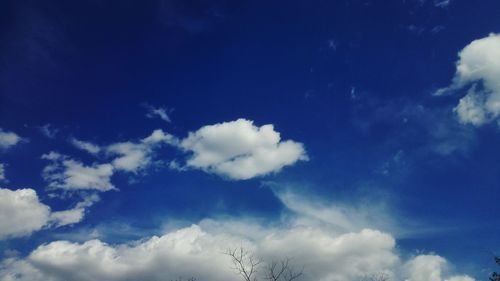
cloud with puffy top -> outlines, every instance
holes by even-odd
[[[442,278],[443,272],[448,270],[448,264],[447,260],[440,256],[436,255],[418,255],[407,262],[405,266],[406,274],[409,278],[404,281],[468,281],[474,281],[474,279],[469,276],[465,275],[453,275],[446,278]]]
[[[456,73],[450,86],[439,90],[437,94],[442,94],[450,92],[454,92],[465,87],[470,86],[467,94],[462,98],[454,109],[460,122],[464,124],[471,124],[475,126],[479,126],[494,121],[498,122],[500,113],[500,80],[497,78],[500,77],[500,34],[490,34],[489,36],[479,39],[473,41],[460,51],[459,55],[459,59],[456,64]]]
[[[292,165],[298,161],[308,160],[307,154],[302,143],[289,140],[281,140],[280,133],[274,130],[274,126],[269,124],[258,127],[251,120],[239,119],[235,121],[219,123],[205,126],[194,132],[190,132],[188,136],[180,141],[179,147],[192,155],[186,161],[186,166],[192,168],[201,170],[235,180],[244,180],[280,171],[283,167]]]
[[[206,224],[204,222],[132,243],[117,245],[110,245],[98,239],[77,243],[62,240],[39,246],[25,259],[3,261],[4,265],[0,267],[0,280],[13,276],[22,276],[28,280],[44,277],[48,280],[61,281],[81,281],[102,280],[115,281],[136,280],[149,281],[172,280],[180,276],[201,278],[208,281],[233,281],[239,276],[232,270],[230,258],[223,253],[229,249],[242,246],[248,251],[264,261],[280,260],[284,257],[291,257],[292,267],[305,268],[301,281],[323,280],[351,281],[379,272],[383,272],[395,278],[404,277],[406,281],[475,281],[470,277],[463,275],[446,275],[442,274],[447,263],[445,259],[439,256],[418,256],[406,263],[402,263],[397,251],[395,239],[389,234],[370,229],[347,233],[335,233],[316,226],[267,227],[257,226],[262,231],[243,235],[229,227],[227,223],[217,221]]]
[[[93,196],[86,199],[82,202],[78,203],[74,209],[53,212],[50,207],[42,203],[39,199],[35,190],[29,188],[13,190],[0,188],[0,239],[26,236],[45,227],[54,226],[60,226],[73,224],[81,221],[84,216],[85,208],[88,207],[98,200],[98,197]]]

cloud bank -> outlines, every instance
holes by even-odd
[[[183,228],[158,236],[128,244],[111,245],[99,240],[90,240],[83,243],[75,243],[67,241],[55,241],[38,247],[25,259],[5,260],[0,270],[0,280],[36,280],[42,276],[46,280],[63,281],[76,281],[107,280],[111,281],[134,280],[151,281],[172,280],[180,276],[187,277],[191,276],[208,281],[233,281],[239,278],[231,268],[230,259],[223,253],[228,249],[242,246],[265,261],[278,260],[284,257],[292,257],[293,266],[305,268],[303,280],[323,280],[350,281],[378,272],[384,272],[396,278],[404,277],[406,281],[473,281],[471,277],[458,275],[442,276],[447,263],[444,258],[434,255],[423,255],[414,257],[406,263],[402,263],[398,255],[394,238],[389,234],[370,229],[348,233],[333,233],[319,227],[307,227],[263,228],[263,237],[255,236],[240,236],[233,229],[225,228],[228,224],[213,222],[205,228],[202,223]]]
[[[206,219],[187,227],[183,227],[169,231],[161,235],[123,244],[110,245],[96,238],[79,243],[64,240],[60,240],[41,245],[24,258],[12,258],[4,260],[0,267],[0,280],[22,280],[81,281],[100,280],[115,281],[136,280],[149,281],[174,280],[179,277],[194,277],[200,280],[215,281],[237,281],[239,277],[231,268],[232,262],[224,252],[241,246],[257,257],[267,262],[279,260],[285,257],[291,258],[292,266],[299,268],[304,267],[304,274],[301,280],[347,281],[358,280],[362,277],[376,273],[384,273],[396,280],[417,281],[475,281],[471,277],[464,275],[455,275],[449,271],[447,260],[437,255],[417,255],[404,262],[399,254],[395,238],[391,234],[370,228],[353,231],[337,230],[328,219],[313,223],[302,218],[311,215],[306,211],[315,207],[307,207],[311,202],[305,201],[297,205],[305,206],[292,211],[292,216],[287,216],[275,223],[262,223],[252,218]]]

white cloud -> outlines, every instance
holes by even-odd
[[[2,276],[20,274],[42,276],[59,281],[79,281],[102,280],[114,281],[131,280],[153,281],[172,280],[178,277],[194,277],[209,281],[232,281],[239,277],[231,269],[230,259],[223,253],[228,249],[242,246],[266,262],[291,256],[293,265],[299,269],[304,267],[303,281],[322,280],[350,281],[378,272],[384,272],[395,277],[404,277],[408,281],[475,281],[467,276],[452,276],[443,278],[443,269],[447,263],[444,258],[437,256],[417,256],[405,264],[401,264],[394,238],[389,234],[370,229],[365,229],[358,232],[336,233],[317,227],[306,226],[278,227],[251,226],[246,222],[239,223],[219,221],[210,223],[206,228],[204,222],[169,232],[161,236],[126,244],[110,245],[98,240],[90,240],[83,243],[74,243],[67,241],[57,241],[40,246],[29,255],[26,260],[17,260],[24,266],[20,268],[6,266],[4,272],[0,271],[0,281]],[[242,226],[246,229],[254,229],[242,235]]]
[[[18,259],[14,257],[6,259],[0,263],[0,281],[58,281],[54,279],[41,272],[32,266],[32,264],[27,261]]]
[[[56,241],[39,247],[29,255],[26,261],[31,265],[30,271],[52,277],[56,280],[74,281],[93,280],[141,280],[146,281],[175,279],[180,276],[188,277],[192,276],[211,281],[232,281],[237,277],[232,270],[229,258],[223,254],[227,249],[242,246],[267,260],[288,256],[293,257],[293,263],[299,267],[306,266],[306,280],[331,280],[346,281],[365,274],[394,267],[400,258],[394,253],[395,240],[387,234],[372,230],[338,235],[320,229],[310,228],[270,229],[264,238],[257,240],[247,239],[221,229],[217,231],[209,231],[195,225],[135,243],[111,246],[99,240],[91,240],[81,244],[64,241]],[[15,269],[5,270],[11,274]]]
[[[91,190],[106,191],[116,189],[110,181],[114,169],[111,164],[93,164],[89,166],[86,166],[80,162],[68,158],[68,157],[55,152],[50,152],[50,153],[42,155],[42,158],[53,162],[45,167],[42,173],[43,178],[49,183],[48,187],[69,190],[73,190],[86,189]]]
[[[29,235],[33,232],[41,229],[45,227],[56,226],[61,226],[80,222],[83,218],[86,209],[99,200],[95,195],[89,196],[83,201],[77,204],[74,209],[64,211],[52,212],[50,207],[40,202],[35,190],[29,188],[13,190],[0,188],[0,239],[25,236]]]
[[[75,138],[71,138],[70,140],[71,144],[78,148],[87,152],[94,155],[99,153],[101,151],[101,147],[97,145],[90,142],[82,141]]]
[[[22,141],[22,138],[16,134],[12,132],[4,131],[4,130],[0,128],[0,149],[7,149],[17,144]]]
[[[154,154],[154,149],[163,144],[177,145],[178,140],[173,136],[160,130],[155,130],[151,135],[137,142],[123,142],[112,144],[106,147],[106,152],[111,155],[117,156],[111,163],[115,169],[130,172],[137,172],[146,168],[152,163]]]
[[[379,200],[375,204],[372,200],[370,204],[358,204],[359,206],[352,204],[325,202],[319,198],[315,198],[303,199],[305,197],[285,189],[282,187],[273,188],[275,194],[288,210],[292,211],[297,215],[294,219],[294,223],[300,225],[327,225],[332,231],[349,232],[353,232],[360,231],[366,228],[379,229],[390,232],[399,236],[407,234],[407,231],[401,229],[395,219],[388,215],[387,207]]]
[[[157,108],[147,104],[143,106],[145,106],[147,110],[146,117],[149,118],[159,118],[164,121],[170,123],[171,121],[171,119],[169,115],[170,114],[172,110],[165,107],[159,107]]]
[[[50,208],[39,201],[37,194],[33,189],[24,189],[12,190],[0,188],[0,239],[8,237],[16,237],[28,235],[34,231],[39,230],[48,222],[50,214]]]
[[[483,106],[485,99],[484,93],[476,91],[476,87],[472,87],[468,92],[467,95],[460,99],[459,103],[454,109],[461,123],[465,124],[469,123],[473,125],[478,126],[482,125],[488,121],[488,114]]]
[[[66,225],[80,222],[83,218],[85,209],[98,200],[95,196],[90,196],[83,201],[77,204],[73,210],[52,212],[50,207],[40,202],[35,190],[31,189],[21,189],[13,190],[0,188],[0,240],[5,238],[26,236],[45,227]]]
[[[418,255],[407,262],[405,266],[406,270],[407,277],[406,281],[474,281],[474,279],[466,275],[461,275],[449,276],[443,279],[443,272],[447,272],[448,262],[443,257],[436,255]]]
[[[80,141],[76,139],[71,140],[72,144],[79,148],[94,154],[104,151],[106,156],[110,158],[108,163],[94,163],[90,165],[86,165],[81,162],[55,152],[42,155],[42,158],[53,162],[44,168],[42,175],[49,187],[67,190],[80,190],[85,189],[90,190],[107,191],[117,189],[111,182],[111,178],[115,172],[120,171],[136,173],[143,171],[153,164],[155,150],[163,144],[178,145],[178,140],[173,136],[160,130],[155,130],[148,136],[136,142],[129,141],[116,143],[106,146],[100,146],[87,142]],[[77,216],[76,211],[66,214]]]
[[[184,150],[193,154],[185,164],[189,167],[200,169],[236,180],[242,180],[260,176],[279,171],[285,166],[291,165],[300,160],[308,160],[307,155],[302,144],[291,140],[281,141],[280,134],[274,130],[274,126],[270,124],[256,127],[251,120],[239,119],[234,121],[205,126],[194,132],[189,133],[187,137],[180,142],[180,147]]]
[[[497,78],[500,77],[500,34],[491,34],[487,37],[475,40],[461,50],[456,66],[456,73],[452,83],[449,87],[439,90],[437,94],[443,94],[449,92],[453,92],[469,85],[473,85],[467,95],[461,99],[455,110],[461,122],[479,126],[492,121],[497,121],[500,114],[500,80]]]
[[[100,200],[99,196],[95,194],[91,194],[93,195],[86,196],[82,202],[77,203],[75,207],[71,209],[62,211],[53,212],[50,217],[50,221],[56,226],[61,226],[74,224],[79,222],[83,220],[87,208],[88,208]]]

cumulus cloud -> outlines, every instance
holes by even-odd
[[[116,189],[110,181],[114,169],[111,164],[94,164],[87,166],[82,163],[55,152],[50,152],[50,153],[42,155],[42,159],[48,160],[52,162],[44,168],[42,175],[45,181],[47,181],[50,188],[54,188],[68,190],[73,190],[86,189],[91,190],[106,191]]]
[[[500,77],[500,34],[491,34],[487,37],[473,41],[459,52],[459,59],[456,64],[456,73],[450,86],[439,90],[437,95],[456,91],[467,86],[472,85],[466,96],[461,99],[455,109],[461,123],[479,126],[492,121],[497,121],[500,114],[500,80],[497,78]]]
[[[95,155],[99,153],[101,151],[101,147],[97,145],[90,142],[79,140],[75,138],[71,138],[70,141],[72,145],[91,154]]]
[[[39,199],[35,190],[31,189],[23,189],[13,190],[0,188],[0,239],[25,236],[50,225],[59,226],[77,223],[83,219],[84,209],[95,202],[95,198],[91,197],[78,204],[74,210],[82,210],[80,216],[72,215],[68,214],[72,211],[52,212],[50,207],[42,203]]]
[[[2,149],[4,150],[9,148],[17,144],[22,141],[22,138],[18,135],[13,132],[4,131],[1,127],[0,129],[0,149]]]
[[[394,267],[399,260],[394,251],[395,240],[387,234],[372,230],[364,230],[360,232],[339,235],[329,233],[320,229],[296,228],[271,231],[261,240],[246,239],[232,233],[226,233],[222,230],[210,232],[197,225],[193,225],[157,237],[131,244],[109,245],[99,240],[91,240],[81,244],[64,241],[56,241],[39,247],[31,253],[26,260],[31,266],[30,270],[56,280],[74,281],[93,280],[142,280],[147,281],[173,279],[179,276],[194,276],[206,280],[231,281],[238,278],[232,270],[229,258],[223,254],[228,248],[235,248],[243,245],[246,249],[267,260],[293,255],[293,263],[300,267],[305,266],[308,270],[305,276],[309,280],[333,280],[346,281],[370,272]],[[13,275],[11,269],[6,271]],[[24,266],[21,270],[26,270]]]
[[[317,227],[269,227],[259,226],[260,232],[253,232],[244,236],[240,235],[226,223],[211,223],[211,227],[203,227],[201,223],[169,232],[163,235],[127,244],[111,245],[96,239],[80,243],[75,243],[68,241],[55,241],[38,247],[24,260],[11,261],[0,272],[0,278],[7,276],[45,276],[47,280],[74,281],[106,280],[111,281],[132,280],[155,281],[175,279],[180,276],[201,278],[208,281],[232,281],[239,277],[231,269],[230,258],[223,254],[228,249],[242,246],[247,250],[265,261],[278,260],[284,257],[292,257],[293,266],[305,268],[303,280],[327,280],[346,281],[355,280],[376,272],[384,272],[397,278],[401,268],[408,270],[403,273],[407,281],[474,281],[469,276],[453,276],[442,278],[442,272],[447,260],[438,256],[417,256],[405,264],[401,262],[397,252],[395,240],[391,235],[373,229],[365,229],[358,232],[336,233]]]
[[[50,208],[39,201],[37,194],[33,189],[20,189],[16,190],[0,189],[0,238],[25,236],[30,234],[34,231],[41,229],[48,222],[50,214]]]
[[[189,133],[188,137],[180,141],[179,147],[193,155],[185,162],[188,167],[200,169],[210,173],[214,173],[235,180],[243,180],[264,175],[281,170],[283,167],[291,165],[300,160],[308,160],[303,144],[290,140],[282,141],[279,133],[275,131],[273,125],[269,124],[258,127],[254,125],[252,120],[239,119],[234,121],[205,126],[194,132]]]
[[[153,105],[145,104],[144,107],[145,107],[147,111],[146,116],[148,118],[159,118],[164,121],[170,123],[171,121],[171,119],[169,115],[170,114],[172,110],[165,107],[158,107],[158,108],[151,106]]]

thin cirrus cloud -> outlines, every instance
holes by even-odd
[[[100,199],[96,195],[90,196],[79,203],[72,209],[53,212],[49,206],[41,203],[35,190],[29,188],[13,190],[0,188],[0,240],[6,238],[26,236],[43,228],[53,226],[57,227],[76,223],[82,220],[85,212],[85,208],[89,207]]]
[[[231,262],[224,252],[241,246],[265,261],[279,260],[284,257],[290,257],[293,266],[299,269],[304,267],[303,281],[332,280],[345,281],[356,280],[374,273],[384,273],[396,280],[417,281],[474,281],[470,276],[449,274],[448,261],[443,257],[436,255],[417,255],[405,261],[399,254],[395,238],[391,234],[370,228],[353,231],[333,231],[326,220],[323,224],[311,224],[301,218],[303,214],[295,210],[293,215],[298,217],[291,221],[286,220],[273,224],[263,224],[250,218],[239,218],[218,220],[206,219],[187,227],[178,228],[157,236],[126,244],[110,245],[98,239],[94,239],[79,243],[67,241],[55,241],[38,247],[24,259],[13,258],[6,260],[0,268],[0,278],[7,278],[11,276],[23,276],[24,280],[82,281],[97,280],[117,281],[122,280],[133,280],[156,281],[181,277],[189,277],[202,278],[208,281],[230,281],[237,277],[235,272],[231,270]],[[305,200],[302,205],[311,204]]]
[[[473,41],[460,51],[459,55],[459,59],[456,64],[456,73],[450,86],[439,90],[436,94],[438,95],[450,92],[454,92],[465,87],[470,86],[469,90],[465,96],[461,98],[454,110],[456,113],[460,122],[464,124],[471,124],[475,126],[480,126],[490,122],[499,121],[500,111],[500,80],[497,78],[500,77],[500,34],[493,34]]]
[[[155,107],[149,104],[143,104],[147,111],[146,116],[146,117],[151,119],[156,118],[158,118],[168,123],[171,123],[170,113],[173,110],[165,107]]]
[[[179,142],[179,148],[191,154],[186,161],[186,166],[191,168],[198,169],[234,180],[244,180],[280,171],[283,167],[291,165],[299,161],[305,161],[309,159],[302,143],[289,140],[281,141],[280,133],[274,130],[274,126],[269,124],[258,127],[251,120],[239,119],[234,121],[205,126],[190,134]]]
[[[87,152],[91,154],[95,155],[102,151],[101,147],[97,145],[90,142],[80,140],[75,138],[71,138],[70,141],[71,144],[77,148]]]

